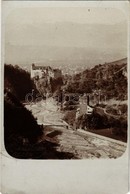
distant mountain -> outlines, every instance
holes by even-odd
[[[127,58],[125,58],[111,62],[107,63],[107,65],[118,65],[127,64]]]
[[[29,66],[33,63],[38,62],[52,66],[60,66],[66,69],[68,68],[75,68],[75,66],[91,67],[97,64],[116,60],[118,58],[122,58],[127,55],[127,27],[126,23],[121,23],[113,25],[98,24],[84,24],[69,22],[59,22],[55,23],[43,23],[43,25],[37,26],[32,24],[32,25],[27,24],[23,26],[17,23],[17,28],[14,23],[8,24],[7,29],[5,33],[5,63],[17,64],[23,66]]]

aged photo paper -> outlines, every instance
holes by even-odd
[[[2,58],[1,65],[1,102],[2,107],[1,128],[1,193],[4,194],[74,194],[126,194],[129,190],[128,162],[129,156],[129,89],[129,1],[2,1],[1,38],[1,54]]]

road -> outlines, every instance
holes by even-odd
[[[115,158],[120,157],[124,153],[126,148],[126,144],[125,143],[121,143],[118,141],[113,141],[109,138],[104,138],[106,137],[99,138],[99,136],[95,134],[78,132],[70,128],[68,130],[64,123],[63,119],[63,115],[55,101],[51,98],[44,101],[40,102],[36,104],[28,105],[26,105],[27,108],[32,111],[33,115],[37,118],[38,123],[41,124],[46,125],[46,135],[57,140],[59,144],[56,149],[60,152],[65,152],[72,153],[75,157],[79,159],[94,158]]]

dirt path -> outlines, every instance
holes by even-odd
[[[46,128],[46,135],[57,140],[59,144],[59,146],[57,146],[57,151],[62,152],[67,152],[72,153],[75,157],[80,159],[91,158],[115,158],[119,157],[125,152],[126,146],[125,144],[119,144],[119,143],[115,141],[115,142],[108,140],[104,138],[101,139],[97,137],[99,136],[94,136],[90,134],[83,134],[77,133],[71,129],[67,129],[63,124],[63,115],[64,114],[59,111],[58,107],[53,99],[47,99],[46,103],[45,101],[41,102],[36,105],[27,105],[27,108],[32,111],[33,115],[38,118],[38,122],[39,124],[48,125]]]

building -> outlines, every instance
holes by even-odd
[[[61,70],[57,69],[53,69],[49,66],[38,66],[37,64],[37,66],[34,64],[32,64],[31,67],[31,76],[32,80],[34,78],[46,78],[44,77],[48,78],[46,77],[51,78],[57,78],[62,76]]]
[[[31,67],[31,78],[36,78],[36,77],[41,78],[48,77],[46,76],[53,77],[54,77],[54,73],[51,67],[49,66],[37,66],[34,64],[32,64]]]
[[[90,105],[90,94],[85,94],[81,97],[80,97],[79,101],[80,115],[87,114],[87,115],[91,115],[93,113],[93,109]]]

